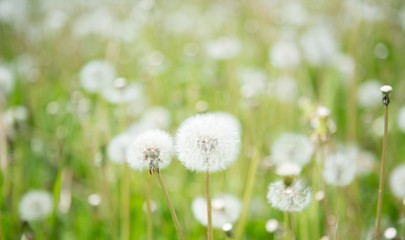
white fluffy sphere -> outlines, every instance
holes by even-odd
[[[26,221],[40,220],[45,218],[51,214],[53,206],[53,202],[52,195],[48,192],[40,190],[31,190],[25,194],[22,198],[19,205],[19,211],[22,219]]]

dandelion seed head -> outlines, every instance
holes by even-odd
[[[132,137],[131,135],[127,133],[123,133],[114,137],[110,142],[107,148],[107,154],[110,160],[115,163],[120,164],[124,163],[125,159],[125,154],[127,150],[127,149],[130,145]]]
[[[105,99],[109,102],[114,104],[129,103],[134,102],[141,103],[145,102],[145,98],[143,94],[143,89],[141,85],[136,83],[134,83],[127,85],[123,82],[119,82],[111,86],[107,87],[102,90],[102,94]]]
[[[315,196],[315,200],[319,201],[323,200],[325,196],[325,192],[323,191],[318,191],[317,193],[316,191],[314,198]]]
[[[322,172],[323,177],[326,183],[342,187],[350,184],[354,180],[356,172],[356,168],[357,152],[353,149],[346,148],[348,149],[343,149],[335,153],[329,154],[325,159],[324,168]]]
[[[401,164],[403,165],[400,165],[393,170],[390,176],[390,185],[392,193],[399,199],[405,199],[405,164]]]
[[[96,193],[92,193],[94,194],[89,195],[88,199],[88,203],[92,206],[95,207],[100,205],[102,200],[100,195]]]
[[[240,126],[235,118],[229,115],[224,115],[224,113],[210,113],[208,114],[203,114],[188,118],[183,122],[178,130],[176,137],[176,152],[177,150],[179,160],[190,170],[200,172],[206,171],[213,172],[226,169],[231,163],[235,161],[239,153],[240,133]]]
[[[357,101],[360,106],[364,108],[375,108],[380,106],[381,102],[381,97],[380,88],[381,84],[378,80],[370,79],[372,80],[368,80],[363,83],[358,87],[357,96]]]
[[[239,39],[232,37],[222,37],[220,38],[215,40],[207,43],[206,47],[206,51],[208,55],[214,59],[223,60],[231,59],[239,55],[239,54],[241,50],[241,44]]]
[[[271,147],[272,158],[274,163],[277,165],[281,165],[286,162],[298,165],[302,167],[306,165],[311,159],[314,149],[314,147],[310,139],[304,135],[292,133],[285,133],[276,140]]]
[[[269,54],[270,55],[270,59],[273,65],[278,68],[283,69],[291,69],[295,68],[299,65],[301,61],[301,57],[297,44],[291,40],[287,41],[282,40],[282,41],[277,42],[273,45]]]
[[[278,228],[279,226],[279,222],[275,219],[270,219],[266,222],[265,227],[265,228],[267,232],[271,233],[275,232]]]
[[[214,228],[221,229],[225,225],[234,223],[239,218],[241,211],[241,203],[239,199],[231,195],[227,194],[222,194],[217,196],[212,199],[212,224]],[[202,197],[198,197],[193,200],[192,205],[192,211],[195,217],[203,226],[207,226],[207,206],[206,199]]]
[[[296,79],[293,78],[289,76],[285,76],[278,78],[274,81],[269,84],[268,90],[267,92],[269,96],[274,98],[278,101],[284,103],[292,103],[296,100],[298,93],[298,88],[297,84]]]
[[[226,223],[222,226],[222,230],[225,232],[228,232],[232,230],[233,226],[231,223]]]
[[[53,201],[52,196],[49,192],[40,190],[31,190],[24,194],[20,201],[19,208],[19,212],[22,219],[26,221],[32,221],[45,219],[47,217],[51,214],[52,210]]]
[[[399,110],[398,119],[398,126],[401,132],[405,133],[405,106],[403,107]]]
[[[394,239],[397,235],[397,230],[395,228],[391,227],[389,228],[387,228],[384,232],[384,237],[387,239]]]
[[[14,86],[14,78],[13,74],[10,69],[4,66],[0,65],[0,93],[3,94],[8,94],[13,90]]]
[[[282,211],[293,212],[299,212],[306,208],[309,204],[311,200],[311,192],[312,192],[310,187],[305,187],[304,183],[300,179],[296,179],[290,186],[286,186],[282,180],[270,184],[269,189],[267,196],[268,201],[273,207]]]
[[[126,156],[128,164],[131,168],[138,171],[142,171],[147,169],[159,172],[159,169],[162,169],[169,165],[171,161],[173,153],[173,142],[171,136],[167,133],[161,130],[154,129],[146,131],[140,134],[132,141],[127,149]]]
[[[92,93],[101,91],[111,86],[113,82],[116,75],[115,69],[113,65],[106,61],[102,60],[93,60],[86,64],[82,69],[80,73],[80,82],[83,88],[87,91]]]
[[[294,163],[288,162],[284,162],[279,165],[276,170],[276,174],[277,174],[280,176],[297,176],[300,174],[301,170],[302,169],[300,165]]]

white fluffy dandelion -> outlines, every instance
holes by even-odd
[[[144,101],[143,89],[141,85],[136,83],[128,84],[128,86],[125,82],[125,85],[116,85],[107,87],[102,90],[102,94],[107,101],[111,103],[116,104],[135,102],[144,102],[145,100]],[[120,78],[115,80],[115,82],[120,82],[124,78]]]
[[[135,170],[141,171],[149,169],[150,173],[155,172],[159,172],[159,170],[168,166],[171,161],[173,153],[173,144],[172,137],[167,133],[161,130],[154,129],[146,131],[137,136],[132,142],[128,148],[126,155],[127,161],[130,167]]]
[[[26,221],[31,221],[44,219],[51,214],[52,210],[53,202],[52,196],[49,192],[41,190],[31,190],[25,194],[22,198],[19,205],[19,211],[22,219]]]
[[[86,64],[82,69],[80,73],[80,82],[82,86],[86,91],[91,92],[97,92],[101,91],[106,87],[111,86],[116,74],[114,66],[108,62],[103,60],[93,60]]]
[[[203,172],[207,171],[212,172],[223,170],[236,160],[239,152],[240,136],[240,130],[235,123],[235,121],[217,114],[201,114],[187,119],[183,122],[177,132],[176,139],[176,152],[177,150],[179,160],[189,169],[194,171]]]
[[[13,89],[14,85],[14,78],[13,74],[10,69],[4,66],[0,65],[0,94],[6,94],[10,93]]]
[[[348,185],[354,180],[356,173],[356,162],[358,154],[356,150],[352,148],[348,148],[329,155],[325,158],[324,167],[322,174],[325,182],[329,184],[343,187]]]
[[[277,165],[280,165],[286,162],[296,164],[300,166],[304,166],[311,160],[314,149],[313,143],[311,141],[307,136],[301,134],[289,133],[285,133],[276,140],[271,147],[272,158],[274,163]]]
[[[286,186],[284,182],[280,180],[269,185],[269,190],[267,196],[268,201],[273,207],[282,211],[293,212],[299,212],[306,208],[309,204],[311,200],[311,188],[305,186],[301,179],[296,179],[290,186]]]
[[[239,199],[231,195],[227,194],[222,194],[212,199],[212,220],[213,220],[212,224],[214,228],[222,228],[226,224],[235,222],[239,218],[241,211],[241,207],[242,205]],[[207,206],[206,199],[202,197],[198,197],[193,200],[192,207],[192,211],[195,217],[203,226],[207,226]]]
[[[298,176],[300,173],[302,169],[301,166],[295,163],[288,162],[284,162],[279,165],[276,170],[276,174],[283,177],[286,176]]]
[[[405,164],[402,164],[394,169],[391,174],[390,177],[390,186],[393,193],[396,197],[402,200],[403,199],[405,199]]]
[[[127,149],[130,145],[132,137],[131,135],[127,133],[123,133],[114,137],[110,142],[107,148],[107,154],[110,160],[115,163],[120,164],[122,164],[125,160],[125,154],[127,150]]]
[[[238,56],[241,50],[241,43],[239,39],[232,37],[222,37],[220,38],[210,42],[206,45],[206,51],[209,56],[215,59],[221,60],[225,60],[234,58],[234,57]]]
[[[367,80],[367,81],[363,83],[358,87],[357,96],[357,101],[360,106],[364,108],[375,108],[380,106],[381,104],[381,94],[380,90],[381,84],[379,81],[375,80]]]
[[[301,59],[301,55],[299,51],[298,47],[296,43],[292,41],[285,41],[281,40],[281,41],[276,42],[272,47],[269,53],[270,58],[271,62],[276,68],[285,69],[291,69],[295,68],[300,65]]]
[[[403,107],[399,110],[398,119],[398,126],[400,130],[404,133],[405,133],[405,106]]]

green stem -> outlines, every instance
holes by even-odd
[[[295,226],[294,222],[293,213],[291,212],[289,212],[289,216],[291,231],[291,239],[294,240],[296,239],[295,232]]]
[[[247,182],[243,199],[243,203],[241,216],[239,222],[238,229],[237,227],[235,239],[241,239],[244,228],[246,224],[248,214],[249,210],[250,202],[253,189],[258,162],[259,156],[259,152],[257,149],[256,152],[251,162],[248,177]]]
[[[178,239],[182,240],[184,239],[180,226],[175,210],[170,198],[170,197],[166,188],[162,177],[160,173],[158,171],[158,176],[159,182],[161,186],[168,205],[176,230],[178,237]]]
[[[123,166],[123,174],[121,182],[121,198],[122,204],[121,213],[123,218],[122,229],[121,227],[122,234],[122,238],[125,239],[130,239],[130,219],[129,198],[129,191],[130,193],[129,184],[129,177],[128,173],[129,169],[125,166]]]
[[[384,133],[382,151],[382,159],[380,167],[380,177],[379,181],[378,200],[377,207],[376,226],[375,239],[379,239],[380,237],[381,214],[382,210],[383,197],[384,183],[385,172],[386,152],[387,145],[388,125],[388,104],[386,104],[385,107],[384,128]]]
[[[149,240],[153,240],[152,226],[152,222],[151,203],[150,193],[151,187],[151,178],[149,174],[146,175],[148,175],[147,180],[147,182],[145,190],[146,205],[147,217],[147,239]]]
[[[212,220],[212,208],[211,204],[210,187],[210,175],[208,170],[206,173],[206,192],[207,210],[207,216],[208,220],[207,225],[207,236],[208,240],[213,240]]]

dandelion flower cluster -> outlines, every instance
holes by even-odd
[[[390,186],[393,193],[396,197],[402,200],[403,199],[405,199],[405,164],[403,164],[394,169],[390,176]]]
[[[159,170],[168,166],[171,161],[173,153],[173,141],[171,136],[167,133],[161,130],[154,129],[146,131],[137,136],[129,146],[126,155],[127,161],[130,167],[135,170],[142,171],[148,169],[150,173],[155,172],[159,172]]]
[[[271,147],[272,157],[273,160],[276,165],[280,165],[286,162],[292,163],[301,166],[301,167],[305,165],[311,160],[314,149],[314,147],[311,141],[307,136],[299,134],[289,133],[285,133],[276,140]]]
[[[226,224],[235,222],[240,216],[241,210],[242,205],[239,199],[231,195],[227,194],[222,194],[212,199],[212,220],[213,220],[212,224],[214,228],[222,228]],[[192,211],[195,217],[202,225],[207,226],[207,206],[206,199],[202,197],[198,197],[193,200],[192,207]]]
[[[22,198],[19,205],[19,211],[22,219],[26,221],[32,221],[45,219],[52,211],[53,202],[52,195],[48,192],[40,190],[31,190],[25,194]]]
[[[282,211],[293,212],[299,212],[306,208],[309,204],[311,200],[311,188],[305,186],[302,180],[296,179],[291,185],[287,186],[282,179],[269,185],[269,190],[267,196],[268,201],[273,207]]]
[[[177,132],[176,139],[176,152],[177,150],[179,160],[190,170],[200,172],[206,172],[204,171],[215,172],[227,168],[231,163],[235,161],[239,153],[240,135],[240,131],[238,121],[231,117],[226,117],[222,114],[215,114],[203,114],[188,118],[181,125]]]

